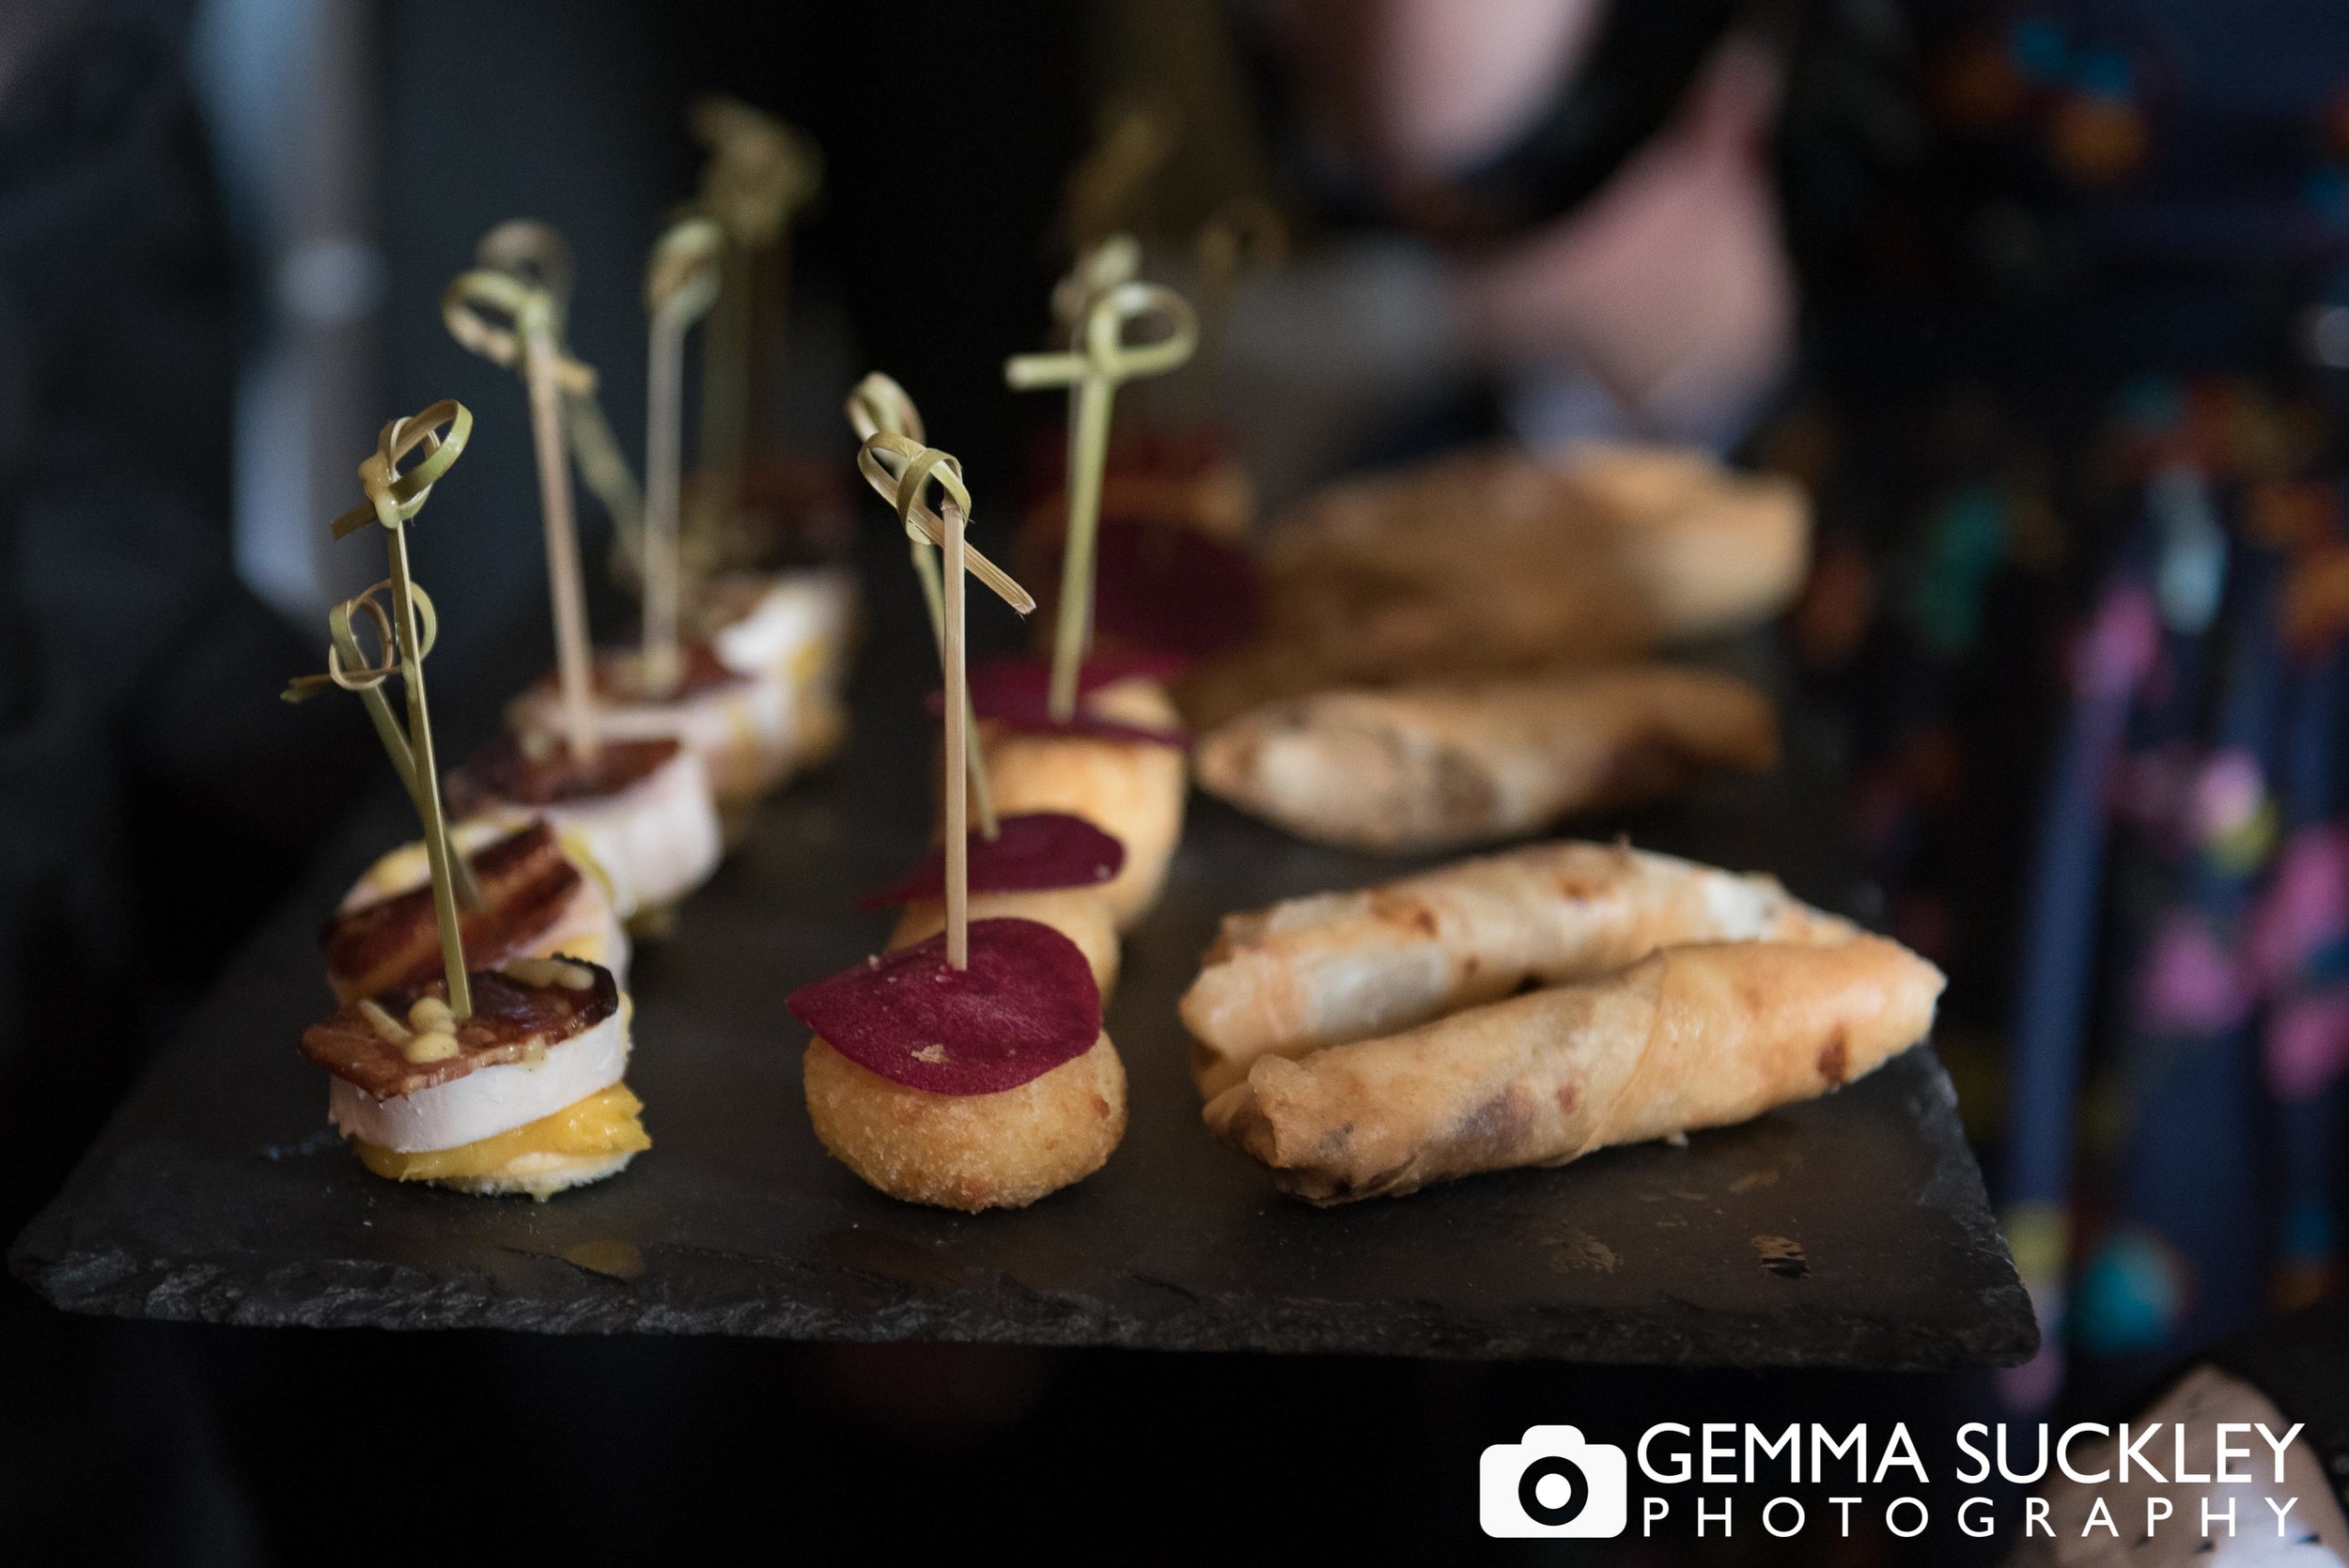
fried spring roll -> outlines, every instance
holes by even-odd
[[[1244,1079],[1252,1063],[1264,1054],[1297,1056],[1330,1046],[1397,1032],[1457,1009],[1506,997],[1530,983],[1557,984],[1618,969],[1667,945],[1696,941],[1834,942],[1853,937],[1856,927],[1793,899],[1770,876],[1735,874],[1623,846],[1563,841],[1473,859],[1371,889],[1301,898],[1225,918],[1200,973],[1181,1001],[1181,1017],[1194,1037],[1193,1065],[1203,1094],[1211,1098]]]
[[[1701,670],[1657,664],[1483,682],[1330,691],[1254,708],[1206,736],[1195,749],[1201,785],[1240,808],[1309,840],[1359,849],[1405,852],[1450,848],[1534,832],[1571,814],[1647,800],[1678,789],[1712,768],[1766,771],[1778,759],[1776,719],[1768,697],[1743,680]]]
[[[1928,1033],[1944,979],[1934,966],[1894,942],[1866,936],[1826,947],[1757,942],[1670,947],[1616,974],[1476,1008],[1407,1033],[1331,1048],[1299,1061],[1267,1057],[1204,1110],[1211,1131],[1269,1167],[1283,1190],[1321,1205],[1402,1193],[1474,1172],[1563,1164],[1595,1149],[1746,1121],[1778,1105],[1815,1096],[1867,1073]]]
[[[1559,465],[1511,453],[1478,452],[1326,489],[1295,507],[1272,529],[1262,554],[1267,600],[1263,639],[1204,666],[1184,683],[1182,705],[1193,724],[1205,730],[1259,703],[1332,687],[1620,660],[1760,622],[1792,600],[1809,555],[1810,508],[1800,490],[1785,479],[1731,473],[1699,453],[1661,448],[1585,448]]]
[[[1130,930],[1157,902],[1181,830],[1188,780],[1184,751],[1179,747],[1084,736],[1023,732],[983,719],[979,726],[995,808],[1001,815],[1059,811],[1082,817],[1122,841],[1127,860],[1118,875],[1094,891],[1106,901],[1118,931]],[[1084,709],[1094,717],[1155,729],[1176,728],[1176,714],[1163,688],[1146,679],[1130,678],[1101,687],[1085,697]]]

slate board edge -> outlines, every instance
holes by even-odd
[[[9,1272],[59,1310],[91,1315],[241,1327],[421,1330],[488,1329],[556,1335],[678,1334],[873,1343],[917,1341],[1147,1350],[1397,1356],[1460,1360],[1555,1359],[1592,1364],[1764,1368],[1829,1367],[1919,1372],[2020,1364],[2039,1348],[2035,1313],[2011,1264],[1980,1298],[1986,1333],[1920,1337],[1917,1326],[1793,1306],[1783,1314],[1733,1316],[1713,1311],[1572,1309],[1444,1326],[1405,1303],[1200,1301],[1166,1312],[1128,1316],[1087,1310],[1004,1277],[946,1296],[909,1294],[888,1306],[848,1313],[767,1294],[727,1307],[679,1309],[617,1278],[581,1296],[557,1313],[541,1297],[491,1292],[459,1280],[417,1286],[403,1269],[351,1262],[303,1264],[284,1290],[228,1283],[257,1272],[234,1253],[145,1265],[117,1248],[77,1251],[70,1238],[76,1189],[95,1180],[117,1140],[111,1126],[60,1194],[13,1243]],[[2002,1261],[2008,1253],[1988,1211],[1982,1177],[1958,1133],[1954,1085],[1926,1046],[1926,1081],[1915,1094],[1921,1124],[1937,1124],[1943,1154],[1923,1202],[1951,1210],[1972,1239]],[[1143,1289],[1189,1296],[1181,1287],[1133,1276]],[[262,1278],[297,1268],[280,1264]]]
[[[98,1315],[247,1327],[419,1330],[484,1328],[564,1335],[708,1334],[801,1341],[939,1342],[1146,1350],[1374,1355],[1468,1360],[1556,1359],[1587,1364],[1937,1371],[1970,1365],[2013,1365],[2030,1357],[2037,1337],[2029,1327],[1988,1343],[1957,1334],[1927,1346],[1912,1326],[1822,1315],[1813,1310],[1730,1322],[1720,1314],[1647,1310],[1525,1315],[1481,1326],[1453,1323],[1439,1335],[1406,1306],[1366,1308],[1293,1300],[1272,1314],[1254,1303],[1227,1310],[1215,1303],[1145,1320],[1125,1320],[1054,1303],[1009,1283],[853,1317],[770,1297],[727,1310],[677,1311],[634,1294],[623,1281],[553,1316],[534,1298],[491,1296],[453,1281],[423,1294],[392,1281],[281,1294],[222,1284],[237,1272],[233,1258],[146,1268],[117,1253],[44,1262],[20,1252],[14,1267],[26,1283],[62,1310]],[[1744,1342],[1735,1356],[1721,1354],[1732,1337]]]

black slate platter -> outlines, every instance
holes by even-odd
[[[1403,1199],[1321,1212],[1278,1197],[1255,1168],[1203,1133],[1174,1003],[1222,912],[1397,874],[1397,863],[1311,848],[1197,797],[1165,903],[1131,939],[1108,1021],[1131,1074],[1130,1132],[1103,1172],[1023,1212],[970,1217],[907,1207],[874,1194],[822,1153],[803,1114],[799,1078],[805,1033],[782,1005],[790,986],[862,958],[885,935],[885,917],[852,915],[849,902],[910,864],[923,842],[931,737],[917,715],[920,664],[884,657],[860,675],[857,738],[828,772],[769,804],[743,851],[686,908],[675,940],[639,953],[634,1084],[657,1146],[619,1179],[541,1204],[397,1187],[369,1177],[325,1129],[325,1083],[293,1044],[325,1004],[314,934],[335,892],[403,824],[388,801],[324,860],[318,879],[242,953],[180,1044],[158,1062],[55,1202],[16,1243],[14,1270],[56,1305],[76,1312],[256,1325],[658,1332],[1706,1364],[1934,1368],[2015,1361],[2033,1348],[2032,1320],[1960,1135],[1950,1081],[1925,1046],[1835,1095],[1688,1142],[1606,1152],[1562,1171],[1495,1174]],[[1835,904],[1846,892],[1819,753],[1797,723],[1791,768],[1771,781],[1722,783],[1629,828],[1639,843],[1783,875],[1799,893]]]

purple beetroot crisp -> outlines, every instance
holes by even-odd
[[[999,820],[999,836],[990,841],[975,831],[968,838],[968,888],[973,893],[1034,891],[1089,886],[1113,878],[1123,867],[1126,853],[1120,841],[1085,819],[1063,812],[1013,815]],[[903,905],[945,896],[944,847],[935,847],[904,879],[859,899],[860,911]]]
[[[1185,748],[1191,738],[1184,730],[1133,724],[1090,716],[1081,707],[1084,695],[1127,678],[1168,679],[1180,670],[1183,661],[1159,656],[1109,654],[1086,660],[1079,675],[1080,711],[1070,720],[1052,719],[1050,708],[1050,670],[1047,661],[1024,657],[993,658],[970,666],[967,684],[975,718],[997,721],[1021,732],[1081,737]],[[943,693],[933,690],[926,703],[932,717],[943,716]]]
[[[846,1057],[883,1078],[917,1090],[951,1095],[976,1095],[1014,1089],[1088,1051],[1101,1034],[1100,996],[1083,955],[1066,936],[1037,922],[989,918],[970,924],[970,967],[957,971],[946,961],[943,935],[889,953],[794,990],[786,1004],[799,1019]]]
[[[1264,596],[1253,556],[1178,520],[1135,517],[1103,520],[1098,534],[1093,623],[1095,636],[1109,644],[1156,652],[1189,662],[1210,657],[1249,642],[1261,628]],[[1038,574],[1048,584],[1059,582],[1059,551],[1053,551],[1048,569]]]

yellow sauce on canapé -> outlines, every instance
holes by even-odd
[[[355,1146],[361,1160],[377,1175],[397,1181],[438,1180],[497,1175],[524,1156],[546,1154],[578,1157],[597,1157],[646,1151],[652,1141],[639,1121],[643,1102],[624,1084],[614,1084],[538,1120],[483,1140],[446,1150],[398,1152],[358,1141]]]

